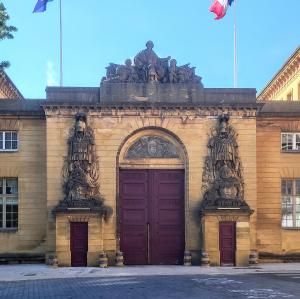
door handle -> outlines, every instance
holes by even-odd
[[[149,265],[150,263],[150,223],[147,223],[147,259]]]

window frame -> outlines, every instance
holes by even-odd
[[[0,131],[0,135],[2,135],[2,143],[0,140],[0,152],[15,152],[19,151],[19,135],[18,131],[13,131],[14,130],[10,131]],[[11,138],[10,140],[11,142],[15,142],[17,143],[17,147],[13,149],[6,149],[5,146],[6,138],[6,134],[8,134],[9,133],[15,133],[17,137],[16,136],[16,140],[15,140]]]
[[[296,153],[300,153],[300,132],[281,132],[281,151],[285,153],[293,152]],[[283,136],[285,135],[292,135],[292,149],[285,149],[283,146]],[[299,141],[297,142],[297,136],[299,137]],[[298,148],[297,149],[297,144],[298,142],[299,144]],[[288,142],[285,144],[287,144],[286,147],[288,147]]]
[[[282,229],[285,229],[300,230],[300,217],[298,220],[297,217],[297,207],[300,207],[300,191],[298,194],[296,189],[300,190],[300,178],[293,179],[287,178],[282,178],[281,181],[281,225]],[[284,219],[284,216],[283,209],[288,207],[288,205],[291,205],[292,214],[291,212],[292,217],[291,222],[292,220],[292,226],[286,226],[287,222],[290,219]],[[289,194],[288,192],[284,193],[282,192],[283,186],[283,181],[287,182],[291,182],[291,193]],[[287,198],[291,199],[291,204],[287,204],[284,200],[289,199]],[[299,201],[299,203],[297,203],[297,198]],[[284,225],[285,220],[286,224]],[[286,190],[288,190],[286,186]],[[284,204],[286,205],[284,208]],[[297,222],[299,223],[297,226]]]
[[[288,92],[286,97],[287,101],[293,101],[293,89]]]
[[[2,222],[0,227],[0,231],[14,231],[18,230],[19,226],[19,185],[18,178],[12,177],[7,177],[3,178],[3,176],[0,180],[2,183],[2,193],[0,193],[0,206],[2,205],[1,211],[2,213]],[[17,218],[16,223],[17,221],[17,226],[7,227],[7,206],[9,205],[18,207],[17,214]],[[7,180],[15,180],[16,184],[17,192],[12,194],[7,194],[6,191],[6,184]],[[17,203],[9,203],[9,201],[14,201]],[[14,214],[14,211],[10,213]],[[13,223],[16,220],[12,220]]]

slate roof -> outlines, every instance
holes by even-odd
[[[267,101],[263,102],[259,101],[258,103],[259,109],[260,107],[258,116],[267,117],[300,117],[300,101],[277,101],[273,100],[275,101]]]
[[[25,116],[35,116],[44,117],[44,111],[42,107],[40,106],[46,101],[44,100],[26,100],[6,99],[2,99],[0,102],[0,115],[4,115]]]

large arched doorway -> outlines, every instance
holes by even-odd
[[[186,155],[183,145],[169,132],[151,128],[138,131],[127,138],[124,142],[119,154],[119,161],[118,215],[120,248],[124,256],[124,263],[128,265],[167,264],[181,264],[183,260],[185,241],[185,177]]]

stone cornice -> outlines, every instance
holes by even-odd
[[[213,118],[224,113],[229,113],[232,117],[241,118],[255,118],[257,113],[257,107],[253,105],[248,107],[234,107],[230,106],[218,107],[126,107],[112,107],[90,106],[54,106],[44,105],[43,107],[45,112],[46,118],[58,117],[59,118],[72,118],[80,111],[86,112],[89,116],[102,118],[103,117],[107,117],[116,118],[120,120],[124,117],[129,117],[150,118],[158,117],[162,119],[169,118],[180,118],[183,123],[199,118],[209,117]]]
[[[258,96],[258,100],[268,100],[275,99],[276,94],[292,80],[297,76],[300,76],[300,47],[297,48],[297,49],[292,55],[285,63],[270,81],[266,86],[260,93]]]
[[[5,72],[0,72],[0,91],[4,94],[6,98],[11,99],[17,99],[21,100],[24,99],[21,93],[20,92],[9,77]]]

